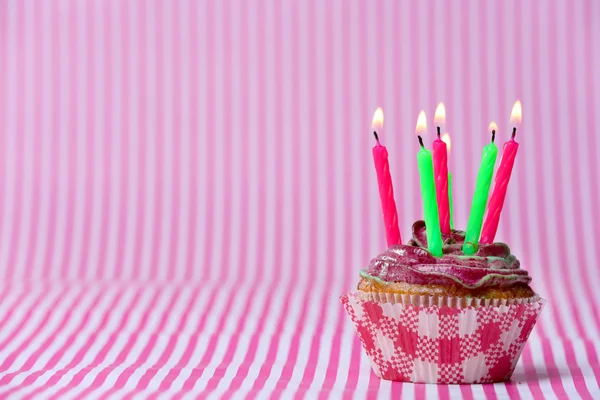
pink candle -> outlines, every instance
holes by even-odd
[[[438,128],[438,137],[433,143],[433,160],[434,176],[436,189],[436,193],[441,232],[444,234],[450,234],[450,212],[448,190],[448,167],[447,146],[445,142],[441,140],[440,136],[439,127]]]
[[[401,244],[401,239],[398,222],[398,218],[391,177],[388,159],[388,153],[386,147],[380,144],[378,136],[376,132],[374,132],[377,143],[372,149],[377,178],[386,233],[388,247],[396,244]],[[378,107],[373,118],[373,129],[383,126],[383,111]]]
[[[510,140],[504,144],[501,160],[497,171],[492,194],[488,205],[486,217],[483,225],[480,242],[486,244],[493,243],[498,227],[500,215],[502,211],[508,185],[519,145],[514,139],[516,134],[516,128],[515,126]],[[511,121],[518,123],[521,119],[521,105],[518,100],[514,105]]]
[[[440,226],[442,234],[451,234],[450,219],[450,210],[448,190],[448,161],[447,146],[445,142],[441,140],[440,133],[440,126],[445,125],[445,107],[443,103],[439,103],[435,111],[434,122],[437,126],[437,138],[433,143],[433,160],[434,176]]]

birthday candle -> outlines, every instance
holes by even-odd
[[[515,140],[516,130],[516,125],[520,124],[522,113],[521,103],[517,100],[513,107],[511,115],[511,120],[513,127],[512,138],[504,144],[502,156],[500,161],[495,180],[494,185],[481,235],[480,243],[493,243],[498,227],[500,215],[503,207],[507,189],[519,145]]]
[[[426,226],[427,242],[428,250],[436,257],[443,257],[442,246],[443,245],[440,227],[433,168],[433,164],[431,151],[425,149],[421,135],[426,132],[426,120],[424,111],[421,111],[418,118],[416,130],[421,148],[417,155],[418,167],[420,175],[420,179],[424,211],[424,217]]]
[[[492,178],[498,150],[494,143],[495,134],[497,127],[493,121],[489,128],[492,132],[492,139],[490,143],[484,147],[480,166],[477,178],[475,190],[472,201],[471,208],[464,240],[463,251],[466,255],[471,255],[476,253],[478,249],[478,243],[481,231],[484,214],[488,198],[489,190]]]
[[[447,144],[441,138],[441,127],[445,122],[445,108],[443,103],[439,103],[436,109],[434,120],[435,125],[437,125],[437,138],[433,143],[433,164],[438,210],[441,232],[446,235],[450,235],[450,212],[448,190],[448,167]]]
[[[383,128],[383,111],[379,107],[374,114],[372,122],[372,127],[374,131],[374,135],[377,142],[372,150],[377,176],[382,209],[386,234],[386,238],[388,246],[397,244],[401,244],[401,238],[398,223],[397,209],[394,197],[393,188],[388,159],[388,152],[385,146],[380,145],[378,134],[375,130]]]

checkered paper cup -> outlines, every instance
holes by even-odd
[[[526,341],[546,301],[537,296],[525,299],[470,299],[451,297],[401,295],[397,294],[357,292],[342,296],[341,301],[355,326],[376,375],[383,379],[397,381],[446,384],[484,383],[504,381],[510,379]]]

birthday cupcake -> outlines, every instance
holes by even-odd
[[[357,292],[342,297],[342,301],[355,326],[376,374],[383,379],[427,383],[482,383],[504,381],[510,378],[526,341],[545,302],[529,286],[532,277],[520,267],[520,262],[503,243],[480,244],[475,254],[466,256],[463,250],[465,232],[454,230],[443,238],[442,257],[435,257],[428,251],[425,221],[416,221],[413,226],[412,239],[405,245],[393,245],[372,260],[366,269],[361,270]]]

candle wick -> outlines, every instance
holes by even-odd
[[[378,135],[376,131],[373,132],[373,133],[376,140],[379,145],[379,139]]]
[[[441,131],[440,126],[437,126],[437,135],[439,140],[441,135],[440,129]]]
[[[422,148],[424,148],[424,145],[422,137],[419,134],[418,137],[419,143]]]
[[[513,127],[512,136],[513,141],[516,135],[516,127]]]
[[[496,134],[495,130],[492,130],[492,137],[491,142],[494,143],[495,139],[495,132]]]

